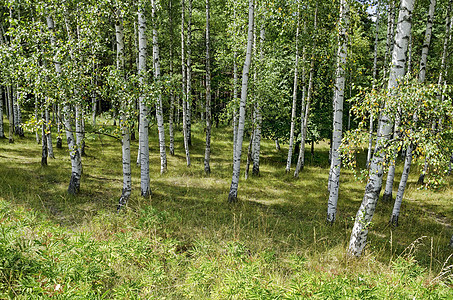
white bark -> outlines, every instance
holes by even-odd
[[[140,149],[139,150],[141,173],[141,195],[144,197],[148,197],[151,193],[150,186],[149,163],[149,156],[148,117],[148,109],[146,103],[145,95],[141,94],[139,98],[140,115],[139,138]],[[145,32],[146,32],[146,20],[144,14],[144,5],[143,0],[140,0],[138,6],[138,24],[139,46],[139,63],[138,67],[139,75],[139,81],[142,86],[145,82],[146,65],[147,55],[147,44]]]
[[[52,139],[51,125],[50,118],[49,109],[46,104],[45,107],[45,117],[46,131],[47,151],[48,157],[52,158],[53,159],[55,158],[53,150]]]
[[[187,78],[186,66],[185,55],[185,36],[184,32],[185,18],[185,5],[184,0],[181,1],[182,6],[181,15],[181,54],[182,76],[182,91],[183,97],[182,101],[183,113],[183,135],[185,152],[186,158],[186,162],[187,166],[190,166],[191,162],[190,163],[189,143],[188,120],[188,114],[186,102],[187,96],[187,88],[186,90]]]
[[[392,53],[393,45],[394,23],[395,15],[394,11],[395,9],[395,5],[394,0],[389,0],[388,11],[387,32],[386,50],[385,48],[383,71],[383,77],[385,81],[387,77],[388,61],[388,55]],[[389,59],[392,60],[392,57]]]
[[[379,33],[380,11],[380,1],[378,1],[376,13],[377,14],[376,19],[376,28],[374,44],[374,49],[373,72],[373,91],[376,87],[377,73],[377,61],[378,47]],[[369,165],[371,157],[373,143],[374,137],[373,139],[374,120],[375,116],[371,113],[370,113],[369,136],[369,144],[367,154],[366,167],[369,168]]]
[[[247,45],[247,49],[243,69],[242,78],[241,97],[239,110],[238,131],[237,136],[236,151],[236,155],[234,155],[233,170],[232,182],[231,185],[228,200],[230,202],[237,202],[237,197],[238,187],[240,171],[240,163],[244,131],[245,121],[245,110],[247,97],[248,87],[248,80],[250,67],[251,63],[252,49],[253,39],[254,17],[254,5],[253,0],[249,0],[248,28]]]
[[[45,112],[41,111],[41,127],[42,145],[42,151],[41,166],[47,166],[47,159],[48,155],[47,148],[47,140],[45,130],[46,132],[46,124],[45,120],[44,113]]]
[[[302,89],[301,110],[300,114],[301,130],[301,141],[302,139],[305,126],[305,104],[306,96],[305,75],[305,47],[304,45],[302,52],[302,77],[303,85]],[[294,174],[294,178],[299,176],[299,172],[303,169],[304,155],[304,150],[302,145],[302,141],[301,142],[298,157]]]
[[[169,148],[170,152],[170,155],[174,155],[174,131],[173,124],[175,109],[175,97],[173,87],[173,85],[170,90],[170,101],[169,124],[169,134],[170,144]],[[170,47],[169,51],[170,55],[169,67],[170,71],[170,75],[171,81],[173,78],[173,38],[174,40],[173,31],[172,8],[172,0],[170,0],[169,3],[169,21],[170,39],[171,39],[170,43]]]
[[[237,139],[238,118],[237,113],[237,86],[238,80],[237,59],[237,54],[236,50],[234,50],[233,55],[233,107],[233,162],[235,159]],[[236,7],[234,6],[233,16],[234,20],[234,24],[233,26],[236,31]]]
[[[121,103],[120,116],[121,120],[120,124],[122,137],[122,160],[123,182],[122,194],[117,207],[118,212],[122,207],[126,205],[130,197],[132,188],[131,177],[131,163],[130,140],[130,129],[128,123],[126,110],[127,111],[129,104],[122,100]],[[116,44],[116,51],[117,55],[116,58],[117,70],[119,70],[120,76],[124,76],[124,36],[123,22],[119,8],[117,7],[115,28]]]
[[[299,10],[299,6],[298,4],[297,22],[295,42],[295,61],[294,74],[293,91],[292,100],[293,100],[292,104],[291,119],[290,136],[288,154],[286,167],[285,171],[288,173],[290,170],[294,144],[294,140],[295,122],[296,114],[297,92],[298,72],[299,54],[298,49],[299,27],[300,20],[299,19],[300,12]]]
[[[71,177],[70,182],[68,188],[68,193],[74,195],[78,193],[80,189],[80,182],[82,171],[82,162],[81,157],[76,145],[73,133],[72,124],[71,110],[70,106],[68,102],[64,102],[63,113],[63,123],[66,134],[68,147],[69,152],[71,161]],[[52,46],[55,46],[54,25],[53,17],[49,16],[47,18],[47,24],[48,28],[52,33],[50,38]],[[61,66],[59,62],[55,61],[54,63],[57,75],[57,76],[61,76]]]
[[[186,124],[187,130],[187,135],[188,145],[190,146],[192,145],[191,134],[191,119],[192,111],[191,113],[192,97],[192,89],[191,85],[192,81],[192,77],[191,50],[192,50],[191,43],[191,38],[192,32],[191,28],[192,14],[192,0],[188,0],[188,15],[187,38],[187,62],[186,69],[187,75],[186,80],[187,78],[186,89],[187,89],[186,96],[186,114],[187,120]]]
[[[155,81],[159,84],[159,89],[157,101],[156,106],[156,116],[158,128],[159,143],[161,166],[161,175],[167,171],[167,159],[166,154],[165,135],[163,115],[162,100],[162,89],[160,86],[160,76],[161,78],[160,69],[160,59],[158,39],[157,26],[155,18],[156,10],[156,0],[151,0],[152,6],[153,32],[153,47],[154,73]]]
[[[4,135],[3,118],[3,94],[4,96],[3,90],[4,89],[0,88],[0,138],[4,138],[5,137]]]
[[[254,110],[254,123],[255,125],[253,137],[252,152],[253,163],[252,174],[255,176],[259,176],[260,153],[261,131],[262,123],[261,100],[261,96],[259,91],[255,91],[256,100]],[[263,24],[260,31],[260,60],[262,64],[264,58],[263,56],[264,46],[265,32]],[[255,67],[255,75],[257,71]],[[254,80],[256,83],[256,78]]]
[[[9,138],[9,143],[13,143],[14,141],[14,136],[13,138],[14,130],[14,120],[13,105],[11,91],[11,87],[8,83],[7,85],[7,105],[8,109],[9,129],[9,133],[8,140]]]
[[[393,128],[390,117],[385,114],[381,114],[379,122],[379,128],[375,151],[370,165],[369,178],[365,190],[365,194],[360,207],[357,213],[349,244],[348,253],[353,256],[360,256],[365,248],[367,239],[368,227],[372,219],[382,185],[383,173],[384,149],[385,145],[391,136]],[[406,53],[408,45],[409,33],[411,30],[411,20],[414,4],[414,0],[402,0],[400,8],[395,41],[395,45],[392,57],[392,66],[388,83],[388,89],[390,93],[398,84],[398,80],[404,76],[406,59]]]
[[[425,81],[426,72],[426,68],[428,53],[430,43],[432,34],[432,30],[434,17],[435,8],[436,4],[436,0],[431,0],[430,7],[429,5],[429,10],[427,22],[425,34],[425,37],[423,45],[421,59],[420,64],[419,79],[420,83]]]
[[[210,38],[209,17],[210,19],[209,12],[209,0],[206,0],[206,142],[204,163],[204,167],[205,173],[209,175],[211,171],[210,166],[211,139],[211,81],[210,58]]]
[[[403,197],[409,174],[411,165],[413,145],[409,145],[406,151],[406,155],[405,160],[403,171],[399,185],[397,194],[394,205],[390,222],[395,226],[398,226],[398,220]],[[426,67],[428,54],[431,38],[434,15],[436,0],[431,0],[431,4],[430,4],[427,22],[425,34],[425,39],[423,45],[420,63],[419,82],[422,83],[425,81]],[[418,119],[417,114],[418,113],[414,113],[413,120],[414,124],[416,124]],[[449,18],[447,16],[447,21]],[[446,36],[448,36],[448,31]],[[448,22],[447,27],[448,29]]]
[[[38,121],[38,100],[36,96],[35,95],[35,99],[34,116],[37,123]],[[39,131],[39,127],[40,126],[36,125],[36,130],[35,135],[37,144],[40,144],[41,140],[40,141]]]
[[[341,164],[339,149],[341,143],[342,135],[343,104],[344,100],[345,74],[347,51],[347,32],[349,20],[349,8],[346,0],[342,0],[340,10],[339,33],[337,59],[336,81],[335,86],[334,105],[333,128],[333,140],[332,157],[329,180],[329,196],[327,212],[327,221],[330,223],[334,223],[336,216],[337,204],[339,193],[339,184]]]

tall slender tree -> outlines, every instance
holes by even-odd
[[[250,67],[251,63],[254,25],[254,0],[249,0],[248,21],[247,48],[243,69],[242,76],[241,96],[239,110],[238,126],[237,141],[235,149],[235,153],[233,163],[233,172],[232,181],[229,194],[228,201],[231,203],[237,201],[237,196],[239,179],[240,171],[240,164],[244,131],[245,123],[245,111],[248,89],[248,80]]]
[[[151,195],[149,168],[149,156],[148,117],[148,109],[146,103],[146,98],[142,91],[139,97],[140,118],[139,133],[139,143],[141,175],[141,194],[143,197],[147,197]],[[139,61],[138,68],[140,85],[143,87],[145,83],[147,54],[146,26],[145,9],[143,0],[139,0],[138,5],[138,21]]]
[[[210,56],[210,30],[209,25],[210,13],[209,0],[206,0],[206,142],[204,163],[204,167],[205,173],[209,175],[211,171],[210,166],[211,140],[211,79]]]
[[[182,7],[181,8],[181,56],[182,78],[182,92],[183,98],[182,96],[183,118],[183,136],[186,159],[186,163],[188,167],[192,163],[190,162],[189,141],[188,121],[187,96],[187,87],[186,89],[187,81],[187,77],[185,55],[185,0],[182,0],[181,3]]]
[[[165,133],[163,115],[162,92],[161,82],[160,65],[160,59],[158,37],[156,17],[156,0],[151,0],[152,8],[153,32],[153,61],[155,82],[157,83],[158,87],[157,99],[156,106],[156,116],[158,128],[159,143],[161,166],[161,174],[165,173],[167,169],[166,144],[165,146]]]
[[[379,120],[379,129],[374,154],[372,158],[369,170],[369,178],[365,190],[365,195],[356,216],[349,244],[348,253],[353,256],[360,256],[365,248],[369,226],[373,216],[382,185],[383,171],[383,162],[385,158],[385,145],[390,138],[393,129],[391,117],[385,113],[381,113]],[[409,34],[411,27],[412,12],[414,7],[414,0],[402,0],[400,7],[395,41],[395,45],[392,56],[392,66],[388,83],[388,92],[391,93],[398,85],[398,81],[404,76],[406,60],[406,53],[408,46]]]
[[[345,74],[347,51],[347,32],[349,24],[349,7],[346,0],[342,0],[340,8],[339,33],[338,43],[337,62],[336,77],[334,101],[333,132],[333,136],[332,157],[329,180],[329,196],[327,214],[327,221],[330,223],[334,223],[336,216],[337,205],[339,190],[341,161],[339,149],[341,143],[342,135],[343,104],[344,100]]]

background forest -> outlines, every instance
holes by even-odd
[[[246,0],[108,0],[94,1],[12,0],[0,2],[0,248],[0,298],[216,298],[253,299],[334,298],[453,298],[453,252],[451,168],[453,161],[453,106],[451,96],[452,0],[286,1]]]

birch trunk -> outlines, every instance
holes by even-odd
[[[9,126],[9,143],[14,143],[14,136],[13,138],[14,130],[14,121],[13,106],[11,92],[11,87],[8,83],[7,88],[7,99]]]
[[[301,140],[302,140],[303,136],[305,116],[305,102],[306,98],[305,75],[305,47],[304,45],[302,52],[302,76],[303,86],[302,90],[301,109],[300,117],[301,127]],[[294,178],[299,176],[299,172],[303,169],[304,153],[304,148],[302,145],[302,141],[300,144],[300,145],[298,157],[294,174]]]
[[[149,197],[151,193],[150,186],[149,163],[149,156],[148,117],[148,110],[145,97],[143,93],[139,96],[140,118],[139,134],[140,154],[141,180],[141,195],[144,197]],[[138,69],[140,86],[145,83],[146,66],[147,54],[147,44],[145,32],[146,32],[146,19],[144,15],[144,5],[143,0],[140,0],[138,4],[138,24],[139,46],[139,62]]]
[[[22,137],[24,136],[24,132],[22,127],[21,116],[20,106],[18,102],[18,91],[17,87],[13,87],[12,90],[13,94],[12,98],[13,102],[14,125],[14,130],[16,135]]]
[[[45,118],[46,130],[45,135],[46,133],[47,149],[48,157],[52,158],[53,159],[55,158],[53,150],[52,140],[51,125],[49,110],[49,109],[46,104],[45,107]]]
[[[298,4],[297,22],[295,42],[295,47],[296,51],[295,56],[294,79],[293,86],[292,104],[291,119],[290,136],[288,154],[286,167],[285,171],[288,173],[290,170],[293,151],[294,141],[294,137],[295,123],[296,113],[297,93],[298,71],[298,66],[299,58],[298,47],[299,29],[300,19],[299,21],[300,13],[300,9]]]
[[[394,12],[395,7],[393,6],[395,5],[394,0],[389,0],[388,11],[387,32],[386,50],[385,48],[384,60],[383,77],[385,81],[387,76],[388,62],[388,55],[392,53],[393,44],[394,22],[395,17]]]
[[[187,135],[188,145],[190,146],[192,145],[191,134],[191,120],[192,90],[191,86],[192,80],[192,75],[191,52],[191,38],[192,30],[191,32],[192,10],[192,0],[188,0],[188,16],[187,39],[187,64],[186,69],[187,75],[186,79],[187,79],[186,89],[187,87],[186,98],[186,104],[187,106],[186,111],[187,123],[186,121],[187,131]]]
[[[237,107],[237,84],[238,80],[237,71],[237,65],[236,58],[237,54],[238,53],[234,52],[233,63],[234,64],[233,69],[233,121],[233,157],[236,153],[237,135],[238,124]],[[234,156],[232,160],[235,160]]]
[[[253,0],[249,0],[248,27],[247,45],[247,49],[243,69],[242,78],[241,97],[239,111],[238,128],[236,148],[236,155],[234,155],[233,170],[232,182],[231,185],[228,200],[231,203],[237,201],[237,196],[239,179],[240,171],[240,163],[242,148],[244,130],[245,122],[245,110],[247,97],[248,87],[248,80],[250,67],[251,63],[252,49],[253,39],[254,17],[254,5]]]
[[[4,95],[3,90],[4,89],[0,88],[0,138],[5,138],[4,134],[3,119],[3,101]]]
[[[187,98],[187,90],[186,86],[187,82],[187,77],[185,55],[185,36],[184,32],[185,18],[185,5],[184,0],[182,0],[181,21],[181,50],[182,82],[182,89],[183,97],[182,101],[183,113],[183,133],[184,145],[186,157],[186,163],[188,167],[192,163],[190,162],[189,143],[188,121],[186,100]]]
[[[390,222],[393,226],[398,226],[398,220],[403,197],[409,174],[412,160],[412,152],[414,148],[414,145],[409,145],[406,151],[406,155],[405,160],[403,171],[399,185],[397,194],[394,205]],[[419,82],[422,83],[425,81],[427,59],[432,33],[432,28],[433,24],[436,0],[431,0],[428,16],[426,28],[420,63]],[[414,113],[413,120],[416,125],[418,118],[416,113]],[[448,23],[449,17],[447,15],[447,27],[449,27]],[[446,63],[445,62],[443,54],[442,64]],[[444,49],[444,53],[446,53],[446,49]],[[448,35],[448,31],[446,37],[446,39]],[[449,12],[446,13],[449,15]],[[441,74],[440,79],[441,81]]]
[[[364,198],[358,211],[352,231],[348,251],[351,256],[360,256],[366,245],[368,231],[368,227],[372,219],[382,185],[384,153],[383,150],[392,133],[392,126],[390,117],[385,114],[381,114],[379,122],[379,128],[375,151],[370,165],[369,178],[365,190]],[[408,46],[409,33],[411,30],[411,20],[414,4],[414,0],[402,0],[400,8],[395,41],[395,45],[392,57],[392,66],[388,83],[388,88],[389,92],[397,86],[399,80],[404,76],[406,59],[406,53]]]
[[[254,115],[254,119],[255,127],[253,136],[252,153],[253,163],[252,174],[255,176],[259,176],[260,153],[261,131],[262,121],[261,102],[259,90],[254,92],[258,94],[255,103]],[[260,31],[260,62],[263,63],[263,52],[265,33],[263,26]],[[256,82],[256,78],[254,81]],[[256,75],[256,68],[255,73]]]
[[[379,33],[380,11],[380,1],[378,1],[377,9],[376,11],[377,15],[376,20],[376,28],[374,44],[374,49],[373,72],[373,85],[372,87],[373,91],[376,87],[377,73],[377,59],[378,49]],[[372,114],[370,114],[369,137],[369,144],[367,154],[366,167],[369,168],[373,143],[373,138],[374,120],[375,116]]]
[[[211,171],[210,166],[211,139],[211,81],[210,58],[210,40],[209,17],[210,19],[209,12],[209,0],[206,0],[206,143],[204,163],[204,169],[206,174],[209,175]]]
[[[127,113],[126,113],[130,103],[124,102],[124,99],[121,103],[121,113],[120,117],[121,119],[120,126],[121,124],[122,144],[122,159],[123,181],[122,195],[121,196],[116,210],[119,211],[122,207],[126,205],[130,197],[132,188],[131,177],[131,163],[130,140],[130,129],[128,124]],[[115,25],[116,47],[117,56],[116,58],[117,70],[120,71],[120,76],[124,76],[124,35],[123,22],[120,9],[117,7],[117,16]]]
[[[44,118],[44,113],[42,110],[41,115],[41,121],[42,125],[41,127],[42,145],[42,151],[41,166],[47,166],[47,159],[48,155],[47,148],[46,127],[45,116]]]
[[[38,99],[35,95],[35,99],[34,116],[37,123],[38,121]],[[39,127],[40,126],[36,125],[36,130],[35,135],[37,144],[40,144],[41,142],[41,140],[39,134]]]
[[[57,109],[57,138],[56,147],[60,149],[62,148],[62,145],[61,130],[62,132],[61,125],[62,118],[61,113],[61,109],[60,104],[58,104],[56,105]]]
[[[173,84],[170,90],[170,101],[169,124],[169,134],[170,144],[169,148],[170,152],[170,155],[174,155],[174,133],[173,124],[175,109],[175,97],[174,93]],[[173,38],[174,40],[173,31],[172,8],[172,0],[170,0],[169,3],[169,18],[170,42],[170,46],[169,53],[170,59],[169,63],[170,75],[171,81],[173,78]]]
[[[340,10],[339,33],[337,59],[336,79],[334,100],[333,133],[333,140],[332,157],[329,180],[329,192],[330,192],[327,211],[327,221],[330,223],[334,223],[336,216],[337,204],[339,193],[339,185],[341,162],[339,148],[341,143],[342,135],[343,104],[344,100],[345,74],[347,51],[347,32],[349,20],[349,8],[346,0],[342,0]]]
[[[155,19],[156,9],[156,0],[151,0],[152,8],[153,30],[153,46],[154,74],[155,80],[159,86],[158,96],[156,106],[156,116],[158,128],[159,143],[161,166],[161,174],[164,174],[167,170],[167,162],[165,140],[165,135],[163,115],[162,100],[162,89],[160,86],[160,81],[161,77],[160,70],[160,59],[157,28],[157,23]]]

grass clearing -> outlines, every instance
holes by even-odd
[[[232,141],[230,128],[213,129],[211,175],[206,177],[203,171],[204,143],[203,128],[197,124],[193,127],[192,167],[186,168],[181,134],[177,131],[174,156],[168,156],[168,172],[161,177],[156,126],[150,128],[150,163],[152,198],[144,199],[139,196],[139,167],[133,166],[133,194],[127,207],[116,215],[115,210],[122,186],[121,150],[119,141],[103,136],[88,136],[80,193],[76,198],[67,195],[66,190],[70,175],[70,163],[66,147],[59,149],[54,148],[56,159],[49,159],[49,166],[43,168],[40,164],[41,150],[31,133],[12,144],[0,139],[0,298],[28,299],[32,297],[83,298],[145,298],[245,299],[342,298],[418,298],[453,299],[451,273],[436,279],[452,251],[447,246],[452,233],[451,222],[453,216],[451,178],[446,187],[436,191],[418,190],[416,183],[418,175],[415,167],[411,174],[400,217],[400,227],[392,228],[388,224],[393,203],[379,202],[369,237],[369,243],[362,259],[349,260],[345,253],[354,217],[363,196],[364,184],[356,181],[351,171],[342,170],[337,222],[331,227],[325,221],[327,198],[328,144],[317,144],[313,161],[307,151],[307,163],[298,180],[285,173],[286,147],[277,152],[272,141],[262,140],[261,177],[240,178],[237,205],[227,204],[232,168]],[[133,162],[137,149],[137,140],[132,144]],[[398,166],[396,178],[402,173]],[[244,141],[244,152],[249,144]]]

